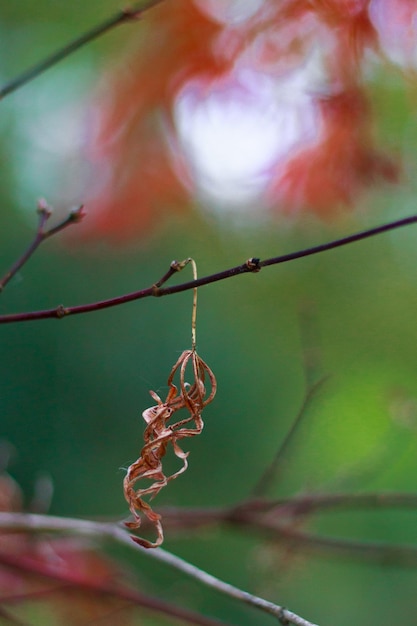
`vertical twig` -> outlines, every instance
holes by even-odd
[[[276,453],[273,460],[264,471],[252,490],[252,497],[257,498],[265,495],[271,486],[272,482],[277,478],[279,469],[282,464],[286,452],[290,444],[294,438],[305,415],[316,393],[327,379],[325,376],[310,387],[305,394],[301,405],[297,414]]]

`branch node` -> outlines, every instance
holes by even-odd
[[[290,622],[286,616],[286,608],[281,606],[278,612],[278,619],[282,625],[283,626],[289,626],[291,622]]]
[[[70,311],[62,305],[59,305],[56,309],[56,317],[57,319],[61,319],[70,314]]]
[[[246,266],[248,270],[255,273],[260,271],[261,270],[260,259],[255,257],[251,257],[253,258],[249,258],[246,262]]]
[[[152,296],[156,297],[160,297],[161,295],[160,287],[156,284],[153,284],[151,289],[152,291]]]

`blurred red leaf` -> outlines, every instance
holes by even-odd
[[[131,623],[129,614],[124,610],[128,605],[127,601],[95,593],[88,588],[88,583],[93,581],[96,586],[105,585],[118,586],[120,578],[120,568],[112,561],[94,549],[90,542],[75,538],[71,539],[47,538],[20,533],[2,532],[0,537],[0,603],[12,608],[33,601],[48,603],[55,615],[57,624],[75,624],[103,618],[117,609],[117,623],[123,626]],[[0,511],[21,512],[22,499],[19,487],[7,473],[0,475]],[[53,572],[67,576],[74,586],[66,585],[59,581],[53,582]],[[31,565],[31,574],[26,571],[25,564]],[[44,577],[45,572],[49,572],[48,578]],[[19,569],[20,560],[24,566]],[[82,589],[86,582],[86,590]]]
[[[360,191],[372,182],[387,180],[394,182],[397,178],[397,168],[391,160],[374,149],[370,135],[368,106],[361,92],[357,91],[344,92],[320,101],[324,124],[321,140],[314,146],[299,153],[285,165],[282,171],[278,171],[276,180],[272,184],[270,191],[272,195],[279,198],[287,210],[311,209],[322,215],[327,215],[344,205],[353,205]]]
[[[291,145],[285,155],[280,154],[266,184],[269,203],[293,212],[294,208],[310,210],[322,216],[332,216],[341,205],[352,206],[362,190],[382,180],[395,180],[398,172],[391,159],[376,148],[372,134],[372,112],[367,103],[362,67],[367,49],[378,50],[378,32],[375,26],[375,0],[288,0],[281,2],[265,0],[249,18],[224,19],[224,4],[205,0],[167,0],[147,14],[146,33],[132,31],[141,42],[127,54],[122,64],[109,71],[105,88],[96,95],[91,114],[98,122],[86,149],[92,164],[94,183],[88,191],[86,201],[89,218],[85,223],[87,234],[123,239],[133,235],[144,236],[165,212],[183,212],[189,207],[198,189],[197,173],[177,135],[174,113],[176,99],[187,85],[199,84],[199,96],[202,100],[245,68],[277,81],[277,94],[284,78],[290,83],[291,74],[303,70],[302,95],[314,101],[321,118],[317,141],[312,145],[311,137],[303,136],[305,125],[298,112],[299,139],[295,148]]]

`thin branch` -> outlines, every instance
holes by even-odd
[[[0,100],[17,90],[24,85],[36,78],[47,70],[61,61],[82,47],[122,24],[136,20],[140,18],[144,12],[160,3],[163,0],[149,0],[136,3],[132,7],[120,11],[100,24],[74,40],[45,59],[6,84],[0,90]]]
[[[298,314],[298,320],[302,358],[302,362],[306,389],[312,387],[316,381],[323,377],[323,368],[321,351],[319,346],[320,342],[317,335],[318,331],[316,327],[316,317],[315,304],[308,299],[300,302]]]
[[[288,609],[241,590],[211,575],[178,557],[160,548],[149,550],[133,542],[123,527],[118,524],[49,516],[15,513],[0,513],[0,530],[14,532],[30,532],[67,533],[113,540],[167,565],[183,573],[223,594],[250,605],[276,617],[283,624],[291,624],[295,626],[316,626]]]
[[[331,511],[343,509],[356,510],[413,509],[417,509],[417,493],[409,493],[382,492],[378,493],[344,494],[342,493],[328,494],[310,494],[269,502],[268,509],[278,507],[282,507],[291,512],[291,515],[303,515],[313,513],[319,511]],[[265,508],[265,504],[260,501],[259,508]]]
[[[253,516],[266,514],[271,518],[272,513],[280,520],[285,517],[301,517],[317,513],[324,513],[343,510],[353,511],[358,510],[417,510],[417,493],[408,493],[383,492],[377,493],[351,494],[347,493],[323,494],[309,494],[273,500],[258,499],[249,500],[233,509],[214,510],[207,509],[207,524],[217,515],[218,521],[225,522],[239,523],[241,513]],[[194,513],[191,509],[191,519],[195,516],[197,525],[199,519],[201,526],[205,523],[203,509]],[[174,510],[161,508],[161,514],[165,517],[168,526],[170,514],[175,519]],[[181,517],[186,524],[187,510],[181,509]]]
[[[230,524],[238,526],[244,517],[250,514],[254,526],[258,523],[258,519],[266,514],[270,517],[274,516],[274,521],[297,517],[302,517],[317,513],[323,513],[344,510],[354,511],[359,510],[417,510],[417,494],[383,492],[377,493],[351,494],[347,493],[329,494],[309,494],[271,500],[263,499],[247,500],[237,506],[231,507],[194,507],[190,508],[182,507],[160,507],[159,511],[164,520],[165,527],[172,530],[183,531],[196,530],[222,524]]]
[[[342,508],[351,510],[355,508],[365,509],[417,509],[417,494],[383,493],[381,494],[333,494],[300,496],[271,502],[266,501],[248,502],[230,511],[230,517],[222,516],[221,520],[238,528],[244,527],[264,536],[268,535],[274,541],[283,541],[288,544],[316,550],[369,559],[382,563],[396,563],[402,566],[417,567],[417,545],[411,544],[393,545],[381,542],[345,539],[340,537],[330,537],[298,530],[290,520],[296,515],[305,516],[321,510],[330,511]]]
[[[330,250],[396,229],[405,226],[417,223],[417,214],[399,220],[393,221],[383,225],[356,233],[352,235],[323,244],[291,253],[267,259],[263,261],[257,258],[251,258],[243,264],[202,278],[166,288],[160,288],[155,284],[148,288],[113,298],[88,304],[68,307],[61,305],[52,309],[4,315],[0,316],[0,324],[33,321],[44,319],[61,319],[70,315],[82,314],[105,309],[148,297],[159,297],[171,295],[248,273],[255,273],[266,267],[284,263]],[[164,276],[165,280],[173,274],[171,270]]]
[[[210,618],[193,611],[179,607],[171,603],[166,602],[152,596],[110,583],[97,582],[94,578],[80,578],[77,573],[53,564],[36,560],[23,555],[18,556],[0,552],[0,565],[34,576],[64,583],[67,589],[74,588],[83,592],[92,593],[113,597],[158,613],[198,626],[228,626],[225,622]],[[8,602],[9,598],[5,598],[3,602]],[[52,588],[51,592],[57,591]]]
[[[209,507],[203,508],[161,507],[159,511],[164,520],[165,528],[175,532],[188,532],[221,525],[227,525],[238,529],[243,527],[262,536],[268,535],[271,539],[298,543],[303,546],[342,552],[348,555],[350,550],[358,557],[371,557],[375,559],[397,562],[401,565],[417,565],[417,546],[413,545],[394,546],[382,543],[354,542],[341,538],[335,539],[307,533],[301,535],[290,526],[296,517],[302,518],[317,513],[329,513],[340,510],[408,510],[417,511],[417,494],[409,493],[385,493],[345,494],[309,494],[273,500],[248,500],[232,508]]]
[[[21,256],[6,273],[0,281],[0,294],[8,283],[24,265],[42,243],[42,242],[68,227],[81,221],[84,216],[83,207],[81,206],[70,211],[65,219],[57,225],[45,231],[45,226],[52,213],[52,210],[43,199],[38,202],[38,211],[39,219],[37,231],[32,241],[26,250]]]
[[[246,529],[264,538],[268,537],[273,541],[281,541],[304,550],[309,549],[320,553],[324,552],[374,561],[381,563],[395,563],[401,566],[417,567],[417,546],[412,544],[392,545],[382,542],[357,541],[338,537],[330,537],[299,531],[293,522],[295,517],[305,517],[318,512],[330,512],[340,510],[413,510],[417,510],[417,494],[409,493],[387,493],[349,494],[313,494],[273,500],[249,500],[233,508],[190,508],[162,507],[160,511],[165,527],[181,532],[195,531],[221,524],[231,526],[237,529]]]
[[[392,545],[384,542],[353,540],[337,537],[331,537],[300,531],[289,526],[285,526],[270,518],[248,515],[241,517],[239,525],[251,528],[264,536],[266,532],[273,541],[283,541],[287,545],[295,546],[322,552],[324,551],[349,557],[355,557],[361,559],[365,558],[378,563],[391,564],[413,567],[417,567],[417,546],[412,544],[404,544]]]
[[[277,478],[279,469],[282,464],[286,452],[290,444],[294,438],[314,397],[323,384],[328,379],[325,377],[313,384],[306,392],[298,412],[276,453],[272,461],[266,468],[252,490],[253,497],[260,497],[265,495],[268,491],[273,481]]]

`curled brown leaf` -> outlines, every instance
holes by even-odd
[[[158,536],[154,542],[135,536],[134,541],[147,548],[156,547],[162,544],[164,537],[160,515],[153,510],[149,503],[144,500],[144,496],[150,496],[151,500],[171,481],[187,470],[188,464],[187,458],[189,453],[184,451],[179,444],[180,440],[200,434],[204,426],[201,415],[203,410],[214,398],[217,386],[216,379],[211,369],[198,355],[194,349],[183,352],[173,367],[168,378],[169,391],[164,402],[153,390],[150,394],[157,404],[145,410],[142,415],[147,425],[144,432],[144,444],[139,457],[128,469],[124,482],[124,493],[134,520],[126,523],[127,528],[135,530],[141,526],[141,514],[154,524]],[[168,476],[164,474],[162,461],[170,445],[176,457],[183,461],[180,469]],[[183,409],[188,412],[188,416],[176,422],[171,419],[174,413]],[[137,482],[143,479],[153,481],[148,487],[136,488]],[[192,383],[185,382],[188,365],[191,369]],[[173,383],[175,376],[179,376],[179,388]],[[208,378],[210,388],[208,393],[205,385]]]

